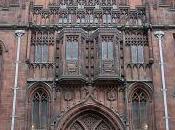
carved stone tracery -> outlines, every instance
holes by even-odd
[[[116,25],[114,24],[121,25],[134,25],[143,26],[145,22],[146,24],[146,19],[145,8],[137,8],[133,10],[127,7],[122,7],[118,6],[119,2],[113,1],[105,0],[101,2],[101,6],[95,3],[99,1],[90,1],[85,4],[87,2],[83,2],[83,4],[79,4],[77,6],[77,3],[70,2],[63,4],[59,4],[53,3],[48,5],[48,8],[45,8],[39,5],[31,5],[31,11],[33,14],[31,17],[33,24],[45,24],[43,25],[52,24],[58,24],[62,26],[62,25],[71,23],[74,24],[81,25],[85,26],[83,25],[89,26],[87,25],[92,24],[95,26],[103,26],[104,24],[109,25]],[[70,7],[68,3],[72,3],[70,5]],[[112,4],[115,3],[117,4]]]
[[[54,71],[53,73],[54,65],[52,55],[53,54],[49,51],[53,49],[55,42],[55,36],[54,31],[49,31],[33,30],[31,33],[31,42],[30,55],[28,63],[29,68],[29,80],[40,79],[51,80],[53,77]]]
[[[104,118],[97,115],[89,112],[89,113],[83,115],[77,118],[70,126],[70,127],[67,128],[70,130],[76,130],[74,129],[79,130],[114,130],[114,129],[111,124],[112,123],[107,122]]]

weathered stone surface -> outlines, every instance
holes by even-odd
[[[133,130],[131,107],[132,95],[135,90],[142,89],[149,95],[150,113],[149,130],[165,130],[164,106],[162,91],[159,50],[158,41],[153,32],[160,30],[165,33],[162,42],[167,92],[167,100],[169,120],[169,126],[171,130],[175,129],[175,72],[175,12],[175,3],[173,0],[159,1],[151,0],[142,3],[142,0],[129,0],[127,4],[125,0],[116,1],[116,5],[105,6],[105,4],[100,6],[91,4],[91,6],[84,5],[84,9],[81,5],[70,6],[60,5],[60,1],[54,0],[35,0],[32,2],[28,0],[12,1],[0,0],[0,43],[2,47],[2,55],[0,69],[0,103],[0,130],[9,130],[11,125],[12,115],[13,91],[15,76],[15,70],[17,43],[17,38],[15,35],[15,30],[22,29],[26,31],[25,35],[21,37],[21,42],[19,68],[19,74],[16,105],[15,130],[27,130],[32,129],[31,123],[32,103],[32,95],[38,87],[44,89],[49,97],[48,130],[76,129],[79,130],[90,129],[88,124],[92,123],[91,128],[109,130],[126,129]],[[79,54],[78,61],[66,61],[65,41],[72,39],[80,44],[78,50]],[[114,47],[114,55],[115,61],[111,60],[101,61],[101,43],[106,40],[115,42]],[[35,62],[35,46],[39,43],[48,45],[48,63],[39,63]],[[144,63],[132,63],[131,45],[139,45],[143,46]],[[85,116],[91,113],[90,117],[92,122]],[[90,17],[94,14],[98,17],[93,16],[93,21]],[[105,14],[112,13],[111,17]],[[68,17],[68,12],[73,15]],[[83,23],[83,17],[87,18]],[[82,119],[81,124],[78,119]]]

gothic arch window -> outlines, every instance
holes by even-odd
[[[33,93],[32,100],[32,105],[31,103],[32,107],[31,115],[32,119],[31,117],[31,124],[32,122],[31,126],[32,130],[44,129],[42,130],[44,130],[48,128],[48,127],[47,123],[48,125],[49,113],[49,97],[47,93],[43,89],[39,89]]]
[[[131,97],[131,118],[132,130],[150,130],[152,126],[151,125],[151,119],[152,115],[151,114],[151,110],[149,96],[143,89],[139,89],[139,88],[135,90],[134,91]]]

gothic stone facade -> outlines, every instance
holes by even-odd
[[[168,121],[169,129],[175,130],[175,65],[175,1],[173,0],[59,0],[1,0],[0,3],[0,130],[8,130],[12,128],[15,130],[115,130],[165,130],[166,126],[165,121]],[[159,46],[158,42],[162,43],[163,52],[166,90],[162,88]],[[17,45],[21,42],[19,60],[20,61],[16,61],[17,53]],[[25,30],[25,34],[21,35],[15,30]],[[19,64],[19,73],[15,73],[17,64]],[[167,94],[166,103],[163,97],[163,92]],[[164,114],[167,103],[168,116]],[[18,75],[17,86],[14,85]],[[14,125],[11,121],[14,120]]]

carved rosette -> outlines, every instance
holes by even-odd
[[[117,92],[113,89],[111,89],[107,91],[107,99],[110,101],[115,101],[117,97]]]

